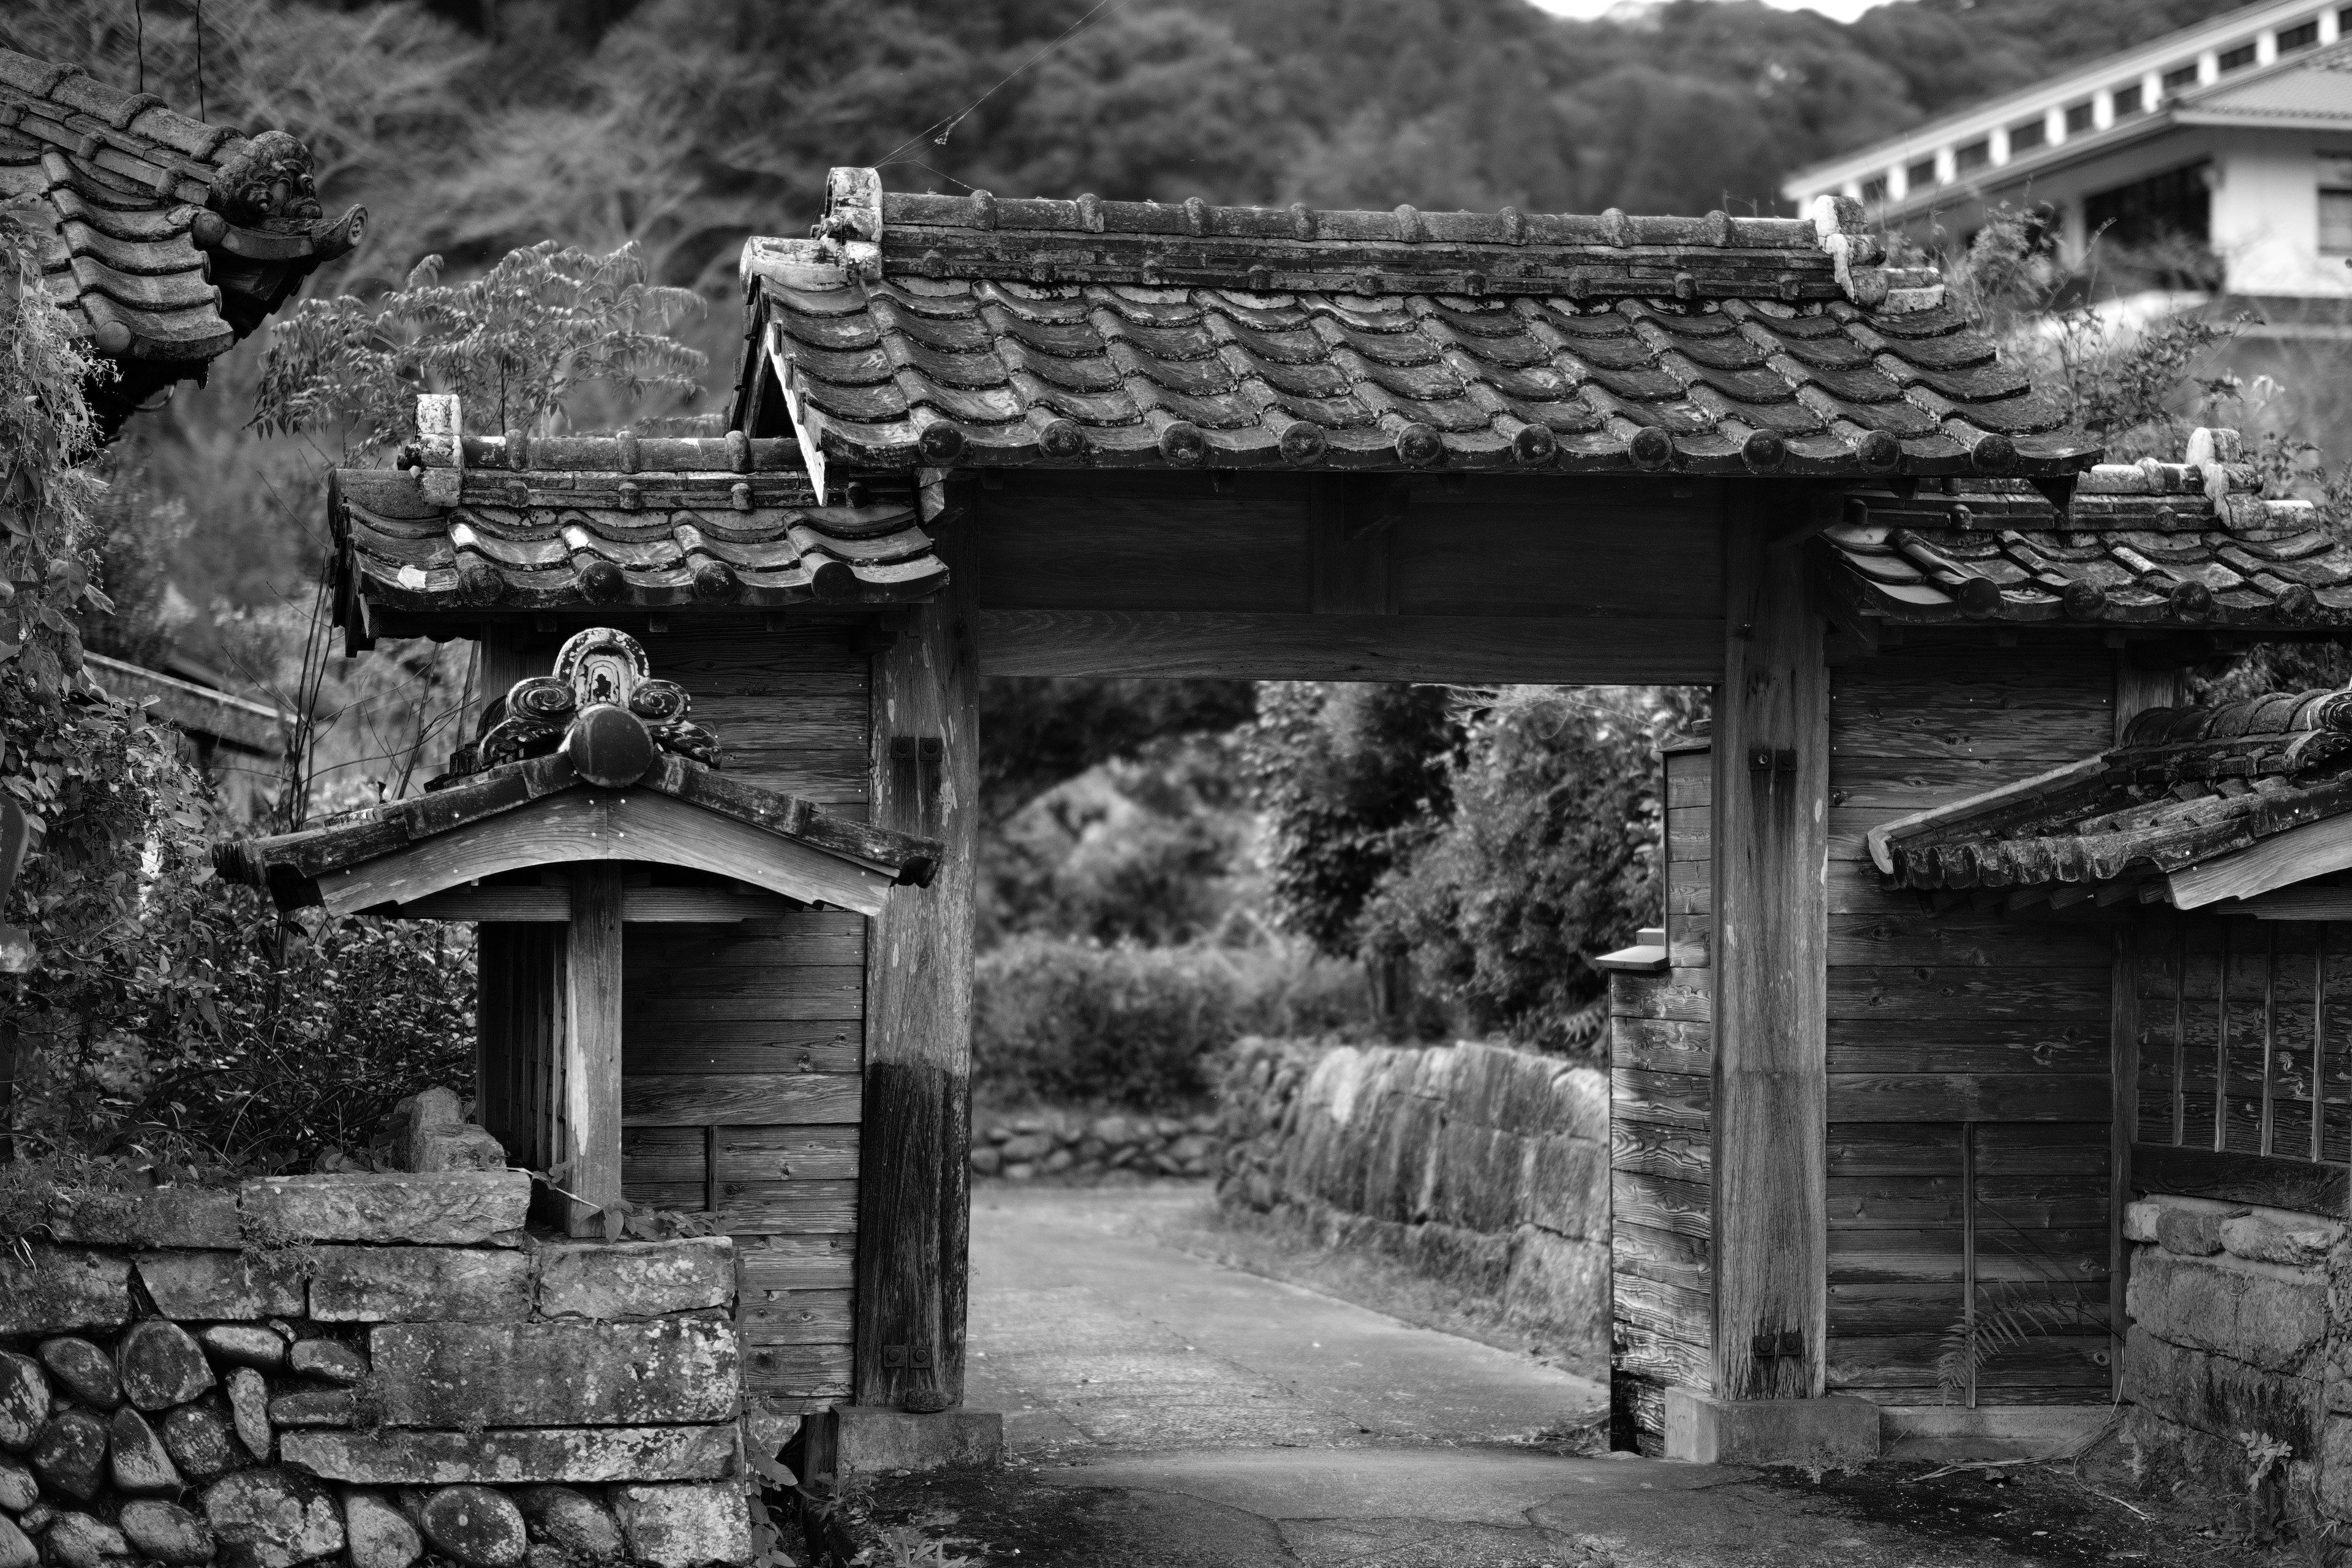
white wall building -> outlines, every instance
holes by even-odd
[[[1801,206],[1823,193],[1862,199],[1877,221],[1926,241],[1939,225],[1947,245],[1966,240],[1992,204],[2048,205],[2056,210],[2061,258],[2079,266],[2094,234],[2125,244],[2171,235],[2205,243],[2219,263],[2221,292],[2259,302],[2272,331],[2295,333],[2324,322],[2339,333],[2352,312],[2352,5],[2284,0],[2236,12],[2074,68],[2035,86],[1925,123],[1902,135],[1794,173],[1782,188]]]

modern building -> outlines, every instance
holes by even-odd
[[[2283,0],[2251,6],[2105,58],[1791,174],[1782,189],[1801,209],[1823,193],[1861,199],[1875,224],[1939,247],[1963,244],[1997,204],[2047,207],[2060,260],[2080,268],[2099,238],[2109,252],[2168,240],[2193,241],[2210,259],[2171,280],[2253,303],[2268,334],[2339,333],[2352,289],[2352,5]]]

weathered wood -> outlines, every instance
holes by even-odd
[[[1309,608],[1318,614],[1385,615],[1395,611],[1395,591],[1391,559],[1396,538],[1393,527],[1373,527],[1351,515],[1352,488],[1385,485],[1386,477],[1332,474],[1312,477],[1308,515],[1309,557]]]
[[[1832,1230],[1902,1229],[1960,1224],[1963,1216],[1962,1180],[1956,1173],[1887,1177],[1832,1177],[1828,1184],[1829,1225]],[[2095,1228],[2105,1221],[2106,1184],[2097,1177],[2005,1176],[1978,1178],[1977,1199],[1992,1216],[2026,1227]]]
[[[1729,1398],[1810,1397],[1821,1393],[1825,1331],[1824,1204],[1826,910],[1822,878],[1829,739],[1825,626],[1810,605],[1801,549],[1768,549],[1764,540],[1780,520],[1755,502],[1729,507],[1725,522],[1725,602],[1729,611],[1714,733],[1717,1077],[1716,1118],[1717,1388]],[[1758,1359],[1757,1340],[1784,1345],[1795,1335],[1802,1353]]]
[[[517,923],[488,926],[478,935],[477,1094],[479,1122],[503,1143],[510,1161],[525,1168],[544,1171],[558,1159],[556,1131],[562,1110],[551,1100],[561,1047],[567,934],[563,925]]]
[[[1712,1349],[1712,1301],[1706,1291],[1692,1289],[1622,1273],[1615,1278],[1613,1312],[1615,1321],[1703,1352]]]
[[[816,1405],[848,1399],[851,1392],[853,1356],[850,1345],[767,1345],[745,1348],[741,1358],[746,1391],[757,1395],[800,1398]]]
[[[1828,988],[1829,1017],[1843,1019],[1948,1019],[1957,1016],[2045,1020],[2106,1020],[2110,1012],[2109,968],[1899,966],[1848,964],[1831,972]]]
[[[1708,1240],[1622,1220],[1612,1225],[1612,1251],[1616,1271],[1700,1291],[1711,1289],[1710,1261],[1715,1255]]]
[[[1634,1224],[1705,1239],[1710,1236],[1712,1195],[1709,1187],[1699,1183],[1663,1179],[1643,1173],[1622,1170],[1612,1172],[1612,1220]]]
[[[2266,838],[2245,849],[2171,873],[2167,880],[2173,904],[2183,910],[2198,908],[2223,900],[2249,898],[2315,877],[2352,868],[2352,817],[2341,816],[2323,819]]]
[[[1711,1076],[1714,1066],[1712,1027],[1709,1024],[1621,1016],[1611,1020],[1612,1058],[1613,1065],[1658,1071]]]
[[[856,1073],[661,1074],[620,1079],[623,1120],[632,1126],[848,1123],[859,1121],[865,1085]]]
[[[1629,1068],[1612,1068],[1612,1120],[1683,1128],[1704,1133],[1709,1127],[1716,1086],[1710,1078]]]
[[[898,639],[874,660],[872,794],[876,823],[939,838],[945,845],[941,869],[929,889],[895,889],[877,917],[869,945],[865,1120],[859,1186],[855,1394],[859,1405],[899,1405],[911,1391],[937,1392],[953,1405],[962,1400],[968,1265],[968,1163],[973,870],[978,781],[979,617],[972,583],[987,552],[972,549],[972,514],[948,514],[943,473],[924,471],[922,512],[953,575],[946,592],[908,612]]]
[[[469,921],[479,922],[536,921],[559,922],[569,920],[569,893],[558,887],[490,887],[453,889],[381,911],[397,918]],[[625,923],[733,923],[783,915],[797,907],[793,901],[772,895],[738,893],[717,889],[681,888],[628,888],[624,891],[623,918]]]
[[[1990,1353],[1979,1365],[1976,1382],[1980,1385],[2021,1385],[2043,1389],[2062,1386],[2076,1391],[2077,1399],[2085,1397],[2082,1391],[2094,1386],[2103,1389],[2108,1382],[2109,1338],[2103,1332],[2039,1337]],[[1853,1387],[1907,1387],[1927,1391],[1937,1388],[1937,1362],[1948,1345],[1944,1334],[1843,1336],[1833,1342],[1828,1383],[1840,1393]]]
[[[1562,684],[1619,684],[1641,680],[1703,684],[1720,679],[1722,632],[1719,620],[1561,616],[1540,617],[1338,615],[1067,609],[982,611],[977,616],[982,671],[990,675],[1370,680],[1465,683],[1531,680]]]
[[[2113,1096],[2108,1074],[1974,1074],[1945,1072],[1915,1074],[1832,1073],[1828,1078],[1829,1117],[1832,1122],[1944,1122],[1967,1121],[2081,1122],[2102,1120],[2108,1115]]]
[[[2110,1306],[2110,1325],[2116,1345],[2122,1345],[2129,1326],[2124,1307],[2132,1249],[2124,1235],[2124,1213],[2130,1200],[2130,1152],[2137,1124],[2139,1081],[2139,1005],[2137,994],[2137,933],[2128,926],[2115,931],[2110,1034],[2111,1047],[2109,1154],[2113,1179],[2107,1183],[2110,1274],[2116,1285]],[[2124,722],[2121,710],[2141,694],[2127,689],[2122,677],[2126,665],[2118,659],[2118,733]],[[2116,1357],[2112,1384],[2116,1398],[2122,1395],[2121,1357]]]
[[[572,862],[650,861],[688,867],[748,881],[791,898],[870,913],[878,909],[889,879],[836,858],[650,790],[569,792],[415,843],[401,851],[318,879],[321,900],[331,912],[352,913],[381,903],[405,903],[475,879],[529,867]]]
[[[724,965],[664,965],[641,969],[632,988],[633,1012],[646,1012],[668,1019],[857,1017],[864,976],[862,965],[781,964],[767,969]]]
[[[561,1165],[551,1173],[554,1184],[567,1194],[566,1230],[572,1236],[597,1234],[617,1240],[619,1218],[613,1207],[622,1197],[621,1126],[624,1113],[621,1045],[624,956],[622,872],[616,864],[599,861],[572,868],[571,919],[565,930],[566,946],[562,1081],[565,1132]]]
[[[763,1297],[768,1292],[851,1288],[855,1279],[854,1237],[835,1235],[794,1236],[782,1235],[750,1238],[738,1244],[740,1287],[748,1296]]]
[[[655,1016],[625,1016],[623,1055],[624,1077],[661,1075],[815,1073],[853,1075],[862,1070],[863,1024],[859,1019],[802,1022],[734,1021],[687,1026]]]
[[[2346,1215],[2352,1200],[2352,1177],[2342,1167],[2196,1148],[2180,1148],[2135,1142],[2129,1152],[2129,1189],[2136,1193],[2205,1197],[2233,1203],[2295,1209],[2324,1215]]]
[[[1841,712],[1837,745],[1839,756],[1942,762],[1991,758],[2037,764],[2033,772],[2106,749],[2113,729],[2112,708],[2104,700],[2095,703],[2051,705],[1971,712],[1945,710],[1938,706]]]
[[[846,1287],[829,1289],[803,1289],[781,1292],[743,1307],[738,1313],[739,1331],[746,1347],[772,1345],[831,1344],[850,1345],[853,1342],[852,1290]]]
[[[1612,1171],[1638,1173],[1681,1181],[1704,1184],[1709,1179],[1712,1159],[1711,1140],[1707,1133],[1663,1125],[1622,1121],[1612,1114],[1611,1129]]]
[[[1914,904],[1870,913],[1833,912],[1828,918],[1830,963],[1833,966],[1880,965],[2093,968],[2104,965],[2112,952],[2112,937],[2104,928],[1988,920],[1958,912],[1938,916]]]
[[[1612,976],[1611,1006],[1613,1015],[1688,1022],[1707,1022],[1713,1015],[1713,983],[1711,970],[1670,970],[1664,974],[1649,975],[1626,973]]]
[[[1707,1345],[1683,1341],[1630,1322],[1617,1324],[1612,1362],[1616,1370],[1639,1377],[1654,1379],[1664,1384],[1710,1392],[1713,1387],[1713,1357]]]
[[[1964,1018],[1943,1021],[1907,1019],[1832,1019],[1829,1026],[1828,1069],[1832,1074],[1920,1074],[1924,1073],[2003,1074],[2051,1073],[2105,1074],[2110,1066],[2107,1027],[2103,1023]]]

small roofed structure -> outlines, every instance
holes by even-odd
[[[91,405],[110,437],[130,413],[181,379],[202,379],[211,360],[232,347],[286,303],[315,268],[352,249],[365,233],[366,209],[356,206],[328,219],[318,204],[308,148],[281,130],[249,137],[176,113],[153,94],[121,92],[90,79],[80,68],[0,49],[0,199],[48,224],[51,237],[41,262],[48,292],[119,374],[91,387]]]
[[[683,689],[652,676],[639,644],[612,628],[590,628],[566,641],[550,676],[524,679],[484,711],[477,741],[422,797],[364,809],[306,831],[216,845],[215,864],[224,877],[268,889],[281,909],[485,921],[487,966],[478,1029],[478,1092],[483,1123],[558,1192],[567,1229],[614,1231],[621,1189],[621,930],[627,922],[729,922],[784,910],[822,905],[876,916],[893,885],[927,885],[941,861],[940,842],[846,819],[802,799],[726,778],[715,737],[692,721]]]

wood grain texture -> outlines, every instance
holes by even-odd
[[[986,675],[1263,679],[1447,682],[1534,681],[1564,684],[1611,684],[1648,681],[1706,684],[1720,679],[1722,623],[1701,618],[1379,616],[1072,609],[1068,610],[990,610],[978,613],[981,668]]]
[[[1716,1112],[1717,1388],[1730,1398],[1809,1398],[1822,1392],[1825,1332],[1826,909],[1822,879],[1829,740],[1825,626],[1810,605],[1801,550],[1767,548],[1766,540],[1785,521],[1757,501],[1727,508],[1725,530],[1727,638],[1714,717]],[[1802,1356],[1758,1361],[1751,1349],[1758,1336],[1801,1335]]]
[[[1664,1179],[1636,1172],[1616,1171],[1612,1175],[1612,1215],[1617,1220],[1705,1239],[1710,1237],[1712,1194],[1708,1186],[1699,1183]]]
[[[622,1078],[622,1120],[634,1126],[685,1125],[855,1123],[859,1120],[863,1089],[858,1074],[777,1073],[667,1075]]]
[[[1614,1066],[1711,1077],[1714,1064],[1712,1028],[1710,1024],[1648,1018],[1618,1015],[1611,1020],[1612,1060]]]
[[[2312,878],[2352,868],[2352,817],[2333,817],[2281,833],[2231,854],[2171,873],[2168,880],[2174,904],[2186,910],[2225,900],[2248,898]]]
[[[1707,1131],[1716,1092],[1715,1081],[1709,1077],[1625,1068],[1612,1068],[1612,1118],[1628,1122],[1682,1128],[1699,1132]]]
[[[1833,1122],[2049,1121],[2075,1123],[2103,1120],[2109,1114],[2112,1097],[2109,1076],[2105,1072],[2077,1074],[2040,1073],[2011,1074],[1944,1072],[1910,1074],[1834,1073],[1828,1076],[1829,1118]]]
[[[855,1279],[854,1237],[843,1236],[769,1236],[739,1244],[738,1254],[742,1289],[748,1293],[850,1288]]]
[[[2340,1217],[2352,1217],[2352,1176],[2340,1167],[2222,1152],[2135,1142],[2129,1152],[2130,1189],[2135,1193],[2206,1197],[2226,1202],[2294,1209]]]
[[[1843,1019],[1912,1019],[1929,1021],[1961,1016],[2005,1019],[2106,1021],[2110,1011],[2109,968],[1946,966],[1942,967],[1846,964],[1830,973],[1828,990],[1829,1017]]]
[[[1395,579],[1391,561],[1397,537],[1394,527],[1381,528],[1349,538],[1349,486],[1382,483],[1379,478],[1328,474],[1311,476],[1307,517],[1309,551],[1309,608],[1316,614],[1388,615],[1397,611]]]
[[[863,1024],[858,1020],[794,1022],[734,1021],[689,1026],[653,1013],[624,1019],[623,1069],[625,1077],[661,1075],[816,1073],[854,1074],[862,1070]]]
[[[858,1196],[859,1248],[854,1385],[858,1404],[897,1405],[912,1388],[935,1388],[959,1405],[963,1392],[968,1275],[968,1166],[973,893],[978,791],[979,573],[988,570],[972,535],[992,523],[979,510],[980,491],[959,492],[960,510],[949,512],[944,476],[927,471],[920,494],[926,523],[952,574],[949,588],[929,603],[910,608],[897,641],[873,661],[872,818],[877,825],[934,836],[945,845],[941,867],[929,889],[896,888],[874,924],[867,966],[866,1110]],[[885,1363],[889,1345],[927,1352],[929,1370]]]
[[[572,871],[571,920],[565,930],[566,951],[562,1081],[566,1134],[553,1184],[569,1193],[566,1229],[572,1236],[601,1235],[617,1240],[617,1217],[607,1212],[622,1198],[623,1079],[621,1063],[624,891],[620,867],[608,861],[575,867]]]

